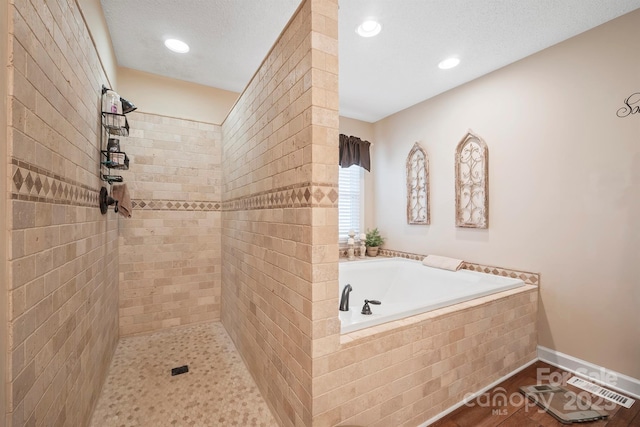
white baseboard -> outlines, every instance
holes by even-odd
[[[423,423],[417,427],[424,427],[428,426],[452,412],[462,406],[466,403],[473,401],[477,397],[514,375],[536,362],[538,360],[537,358],[530,361],[511,372],[493,382],[475,393],[464,400],[454,405]]]
[[[605,368],[560,352],[542,346],[538,346],[538,358],[542,361],[572,373],[587,380],[627,395],[636,399],[640,399],[640,380]]]

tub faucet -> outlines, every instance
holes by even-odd
[[[343,289],[339,308],[340,311],[349,311],[349,294],[352,290],[351,284],[347,284]]]
[[[380,305],[381,303],[380,301],[376,300],[367,300],[365,299],[363,308],[362,309],[361,314],[366,315],[371,315],[372,313],[371,309],[369,304]]]

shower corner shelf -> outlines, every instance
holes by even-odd
[[[100,163],[109,169],[120,170],[129,170],[129,159],[125,152],[118,151],[116,152],[112,152],[104,150],[101,150],[101,153],[104,158]],[[112,155],[123,155],[123,163],[119,163],[110,159],[114,156]]]
[[[123,114],[106,112],[102,112],[102,125],[106,130],[109,135],[121,136],[125,136],[125,137],[129,135],[129,126],[128,121],[125,115]]]
[[[109,184],[118,183],[123,182],[123,177],[119,175],[113,175],[103,174],[102,176],[102,180],[107,182]]]
[[[123,176],[111,174],[111,170],[129,170],[129,159],[125,152],[121,151],[111,152],[104,149],[104,135],[106,132],[106,138],[114,136],[123,136],[125,137],[129,135],[129,125],[125,114],[105,112],[101,112],[101,123],[104,130],[101,135],[100,166],[107,169],[106,173],[100,173],[101,179],[110,185],[114,183],[119,183],[124,181]],[[112,156],[118,153],[120,161],[114,161]]]

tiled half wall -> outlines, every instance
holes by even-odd
[[[337,4],[336,0],[304,0],[223,124],[223,147],[222,308],[221,319],[281,426],[315,426],[313,419],[313,359],[317,352],[339,344],[333,335],[331,343],[325,343],[324,338],[340,331],[336,313],[338,268],[337,235],[338,117]]]
[[[221,160],[221,139],[220,126],[211,124],[138,112],[129,114],[131,132],[129,137],[121,138],[120,145],[130,158],[130,170],[121,172],[130,192],[133,207],[132,218],[119,218],[120,246],[120,332],[122,336],[159,330],[168,327],[191,324],[220,318],[220,292]]]
[[[536,358],[538,287],[531,285],[518,288],[403,319],[342,335],[339,350],[314,360],[314,410],[317,415],[314,424],[319,426],[348,425],[360,425],[372,427],[400,426],[413,427],[424,422],[463,400],[466,394],[475,392]]]

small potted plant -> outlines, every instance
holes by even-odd
[[[367,255],[373,257],[377,256],[378,252],[380,246],[384,244],[384,238],[380,234],[377,228],[374,229],[369,231],[367,231],[366,235],[365,244],[367,248]]]

